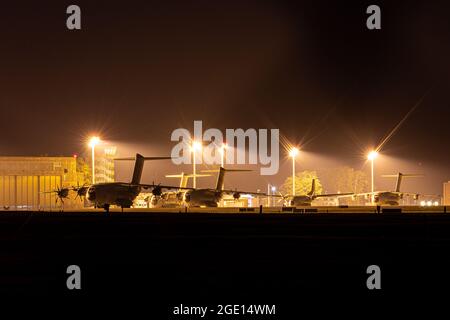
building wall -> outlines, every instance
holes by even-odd
[[[59,188],[74,186],[77,182],[76,159],[72,157],[0,157],[0,209],[21,210],[51,210],[60,208],[60,202],[56,203],[57,197],[53,191]],[[73,199],[67,199],[65,202],[65,208],[75,208],[82,205]],[[68,196],[74,198],[73,193]]]
[[[95,179],[96,183],[115,182],[115,176],[114,159],[116,155],[116,150],[117,150],[115,146],[103,145],[98,145],[95,150]]]
[[[443,186],[443,205],[450,205],[450,181],[446,182],[445,182]]]

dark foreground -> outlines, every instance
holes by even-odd
[[[153,311],[171,319],[172,308],[177,305],[262,304],[277,305],[277,319],[285,318],[310,301],[325,301],[339,298],[349,303],[355,299],[378,303],[382,301],[408,297],[419,300],[442,295],[450,286],[450,215],[438,214],[283,214],[269,215],[247,214],[195,214],[133,213],[104,215],[92,213],[76,214],[0,213],[0,294],[5,295],[29,295],[39,297],[50,296],[67,299],[83,299],[96,300],[100,298],[125,301],[142,301]],[[77,265],[81,268],[82,290],[68,290],[66,286],[66,270],[69,265]],[[366,267],[377,264],[381,269],[381,290],[368,290]],[[261,319],[254,316],[247,319]]]

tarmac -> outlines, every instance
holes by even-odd
[[[450,214],[444,213],[444,207],[391,211],[350,212],[348,208],[334,208],[343,212],[337,212],[289,212],[280,208],[268,210],[228,212],[199,208],[200,212],[163,212],[145,209],[134,209],[123,213],[115,209],[109,214],[92,210],[81,212],[0,212],[0,294],[4,296],[20,296],[95,299],[99,297],[110,299],[121,297],[135,301],[146,300],[158,312],[164,315],[176,303],[207,304],[236,303],[240,304],[261,302],[278,305],[285,314],[294,312],[299,300],[305,302],[320,299],[365,299],[371,303],[375,301],[388,301],[400,295],[420,299],[428,298],[450,286]],[[82,290],[67,290],[67,267],[71,265],[79,265],[82,273]],[[382,290],[368,290],[366,283],[368,276],[367,269],[372,264],[381,268]]]

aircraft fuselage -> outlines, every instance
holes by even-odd
[[[289,206],[311,206],[311,203],[313,199],[310,196],[306,195],[301,195],[297,196],[293,196],[287,199],[286,204]]]
[[[400,198],[401,200],[402,198],[402,194],[397,192],[390,192],[386,191],[388,192],[380,192],[375,194],[374,197],[374,202],[379,205],[399,205]]]
[[[184,192],[176,191],[177,192],[171,191],[167,191],[169,192],[164,192],[159,196],[154,194],[151,198],[151,203],[152,207],[157,208],[171,208],[178,207],[182,206],[183,202],[183,198]]]
[[[111,205],[115,205],[126,208],[131,206],[133,202],[138,195],[141,191],[141,187],[132,185],[128,183],[113,182],[115,183],[105,183],[95,184],[89,187],[86,194],[86,198],[96,206],[94,207],[103,207]]]
[[[208,207],[217,207],[219,202],[222,197],[222,192],[210,189],[196,189],[194,190],[189,190],[185,192],[184,197],[184,201],[187,206],[192,207],[199,207],[203,206]]]

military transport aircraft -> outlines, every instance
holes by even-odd
[[[224,190],[224,178],[226,172],[247,172],[252,170],[231,169],[227,169],[220,167],[218,171],[218,175],[216,184],[216,188],[212,189],[208,188],[201,189],[187,188],[184,189],[189,189],[184,193],[183,200],[184,204],[189,207],[217,207],[219,202],[222,198],[224,194],[232,194],[235,199],[239,199],[241,194],[249,194],[259,196],[267,196],[267,194],[263,193],[241,191],[235,190]],[[217,170],[205,170],[202,172],[217,172]]]
[[[393,177],[397,178],[395,189],[395,191],[377,191],[373,192],[363,193],[354,194],[354,197],[361,196],[373,196],[373,200],[375,204],[380,205],[399,205],[399,200],[403,199],[404,195],[412,196],[414,200],[418,200],[420,194],[416,193],[401,192],[400,189],[403,177],[423,177],[423,175],[415,174],[403,174],[399,172],[398,174],[394,175],[383,175],[383,177]]]
[[[322,197],[345,197],[355,194],[353,193],[347,193],[325,194],[316,194],[315,191],[315,179],[312,179],[311,186],[311,190],[305,195],[298,195],[294,196],[290,195],[284,195],[286,196],[280,195],[284,198],[286,207],[287,206],[311,206],[312,201],[317,198]]]
[[[69,191],[72,190],[76,192],[78,197],[82,198],[85,197],[89,201],[97,208],[102,208],[108,212],[111,205],[116,205],[122,208],[129,208],[142,189],[152,189],[152,192],[156,193],[161,192],[162,188],[173,189],[179,188],[175,186],[164,186],[152,184],[140,184],[144,165],[144,162],[148,160],[162,160],[171,159],[171,157],[145,157],[137,153],[135,158],[119,158],[114,160],[135,160],[135,163],[132,180],[128,183],[124,182],[119,182],[97,183],[96,184],[71,187],[59,188],[53,191],[47,191],[55,193],[62,203],[64,199],[68,198]]]
[[[195,177],[193,174],[185,174],[183,171],[181,174],[169,175],[164,176],[170,178],[180,178],[180,182],[179,189],[175,191],[166,191],[161,193],[161,195],[156,194],[152,194],[150,201],[152,207],[169,208],[178,207],[182,206],[183,202],[183,198],[188,182],[189,178]],[[212,175],[208,174],[195,174],[196,178],[203,177],[208,177]]]
[[[98,208],[103,208],[108,212],[111,205],[116,205],[121,207],[122,209],[131,207],[135,199],[139,194],[143,188],[148,189],[160,189],[164,186],[151,184],[152,185],[140,183],[143,171],[144,162],[148,160],[162,160],[171,159],[171,157],[145,157],[137,153],[135,158],[118,158],[114,160],[135,160],[135,164],[132,179],[130,183],[119,182],[101,183],[94,184],[88,187],[86,194],[86,199],[92,203]],[[174,188],[176,187],[167,186],[167,188]]]
[[[225,169],[220,166],[216,188],[214,189],[199,189],[184,187],[163,185],[159,184],[141,184],[141,179],[145,160],[158,160],[171,159],[171,157],[145,157],[137,153],[135,158],[118,158],[114,160],[135,160],[133,175],[131,182],[120,182],[98,183],[87,186],[86,185],[59,189],[55,191],[49,191],[56,193],[58,197],[62,200],[68,197],[69,190],[77,191],[77,197],[85,197],[89,201],[97,208],[103,208],[108,213],[111,205],[120,206],[122,209],[131,207],[135,199],[143,189],[151,189],[153,196],[161,196],[164,189],[171,190],[179,190],[179,192],[185,191],[182,195],[182,203],[188,206],[197,207],[201,206],[216,207],[225,193],[232,194],[237,199],[243,194],[249,194],[265,196],[267,194],[233,190],[223,190],[223,184],[225,172],[244,171],[252,171],[250,170]]]

